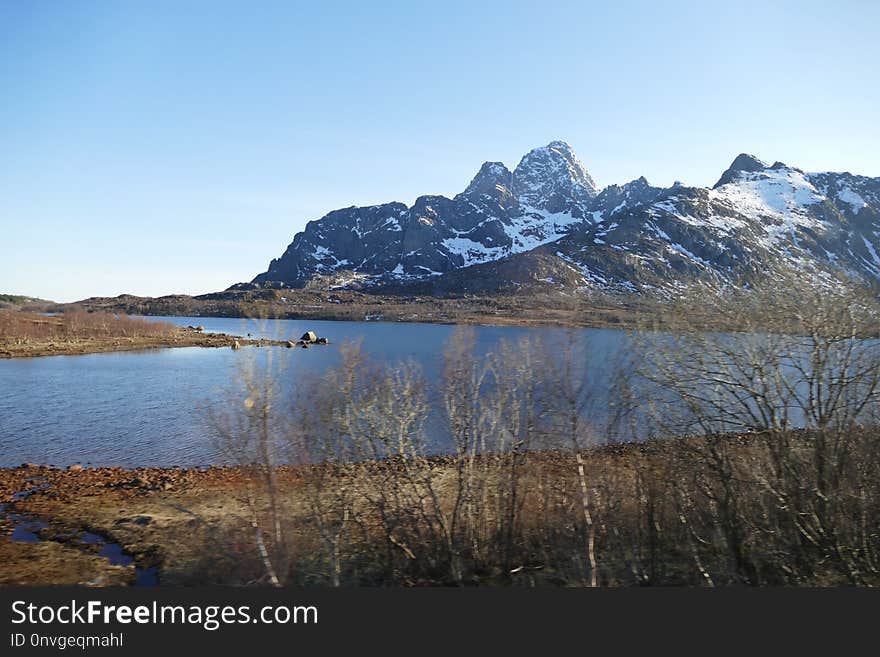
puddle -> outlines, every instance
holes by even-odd
[[[127,567],[135,563],[133,557],[126,553],[120,545],[92,532],[84,532],[78,536],[78,542],[89,545],[100,545],[98,555],[107,559],[113,565]],[[158,567],[142,568],[135,565],[136,577],[135,586],[158,586]]]
[[[136,573],[135,586],[158,586],[158,567],[142,568],[136,565],[133,557],[126,552],[121,545],[93,532],[83,531],[72,535],[79,544],[99,547],[97,555],[107,559],[111,565],[126,567],[134,564]],[[12,525],[11,539],[16,542],[37,543],[46,541],[40,536],[40,532],[48,527],[48,523],[38,518],[16,513],[7,512],[7,504],[0,504],[0,517],[5,517]],[[32,494],[48,487],[48,483],[40,481],[32,488],[14,493],[12,497],[18,501],[26,499]]]
[[[13,530],[10,538],[14,541],[18,542],[37,543],[43,541],[37,533],[49,526],[46,522],[33,518],[28,518],[19,514],[7,514],[6,516],[13,524]]]
[[[26,480],[25,483],[34,483],[35,485],[31,488],[16,492],[12,496],[13,500],[18,501],[25,500],[31,495],[41,490],[46,490],[50,484],[41,478],[34,477]],[[5,505],[3,505],[4,509]]]
[[[136,568],[136,578],[134,586],[145,587],[151,587],[158,586],[158,569],[157,565],[152,567],[144,568]]]

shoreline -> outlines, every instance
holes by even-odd
[[[0,359],[24,358],[79,355],[187,347],[220,348],[224,347],[233,348],[247,346],[287,346],[287,341],[248,338],[224,333],[203,333],[180,328],[173,336],[164,336],[126,337],[122,336],[78,339],[72,340],[53,340],[29,341],[16,344],[0,343]]]
[[[193,297],[178,295],[154,298],[129,295],[90,298],[71,303],[48,306],[46,310],[62,312],[69,309],[158,317],[169,316],[250,319],[282,319],[302,321],[367,321],[534,327],[611,328],[635,328],[642,322],[645,314],[651,315],[657,308],[646,299],[583,298],[575,295],[539,293],[534,294],[443,297],[367,293],[348,290],[268,289],[244,291],[228,291]]]
[[[153,585],[239,584],[236,555],[216,553],[218,541],[236,551],[252,537],[248,496],[261,478],[250,466],[230,465],[125,467],[121,466],[60,466],[25,463],[17,466],[0,466],[0,582],[0,586],[29,585],[138,586],[145,572]],[[289,514],[301,522],[308,511],[308,480],[317,471],[333,480],[350,476],[333,466],[274,465],[277,486]],[[671,443],[653,440],[595,446],[582,450],[586,461],[596,467],[629,468],[634,459],[648,458]],[[573,473],[574,453],[568,449],[532,451],[524,466],[528,472],[567,477]],[[116,547],[133,561],[122,567],[99,555],[97,547],[77,539],[84,533]],[[424,459],[421,465],[442,481],[456,468],[453,455],[436,455]],[[401,462],[391,459],[363,464],[368,470],[378,464],[391,478],[400,472]],[[320,547],[304,524],[298,540]],[[31,536],[21,537],[23,526]],[[741,445],[742,436],[733,440]]]
[[[12,467],[0,467],[0,575],[0,587],[21,585],[134,586],[141,584],[142,573],[149,573],[153,585],[227,584],[237,576],[236,556],[216,553],[216,540],[238,548],[252,537],[247,496],[249,487],[254,485],[254,472],[244,465],[213,465],[190,467],[53,466],[27,463]],[[293,515],[301,518],[306,502],[304,488],[309,466],[281,465],[274,467],[278,487]],[[82,534],[99,537],[133,559],[127,566],[115,565],[99,554],[97,548],[78,539]],[[550,467],[566,453],[535,453],[535,465]],[[450,456],[429,457],[430,468],[440,472],[450,467]],[[614,449],[623,452],[643,448],[635,444]],[[389,472],[397,472],[395,462],[388,461]],[[332,477],[336,476],[332,468],[325,471]],[[599,448],[595,453],[610,451]]]
[[[211,544],[208,537],[218,531],[234,533],[247,526],[246,503],[240,498],[250,482],[245,468],[237,466],[175,467],[59,467],[24,463],[16,467],[0,467],[0,568],[0,586],[44,585],[115,586],[185,584],[202,577],[200,564]],[[278,466],[278,478],[285,491],[295,490],[298,478],[293,466]],[[116,563],[99,549],[109,544],[127,565]],[[233,570],[234,563],[223,566]]]
[[[590,447],[481,455],[462,470],[462,458],[455,455],[322,464],[273,466],[271,474],[258,465],[213,465],[202,467],[59,467],[30,464],[0,468],[0,586],[30,585],[133,586],[269,585],[259,545],[281,530],[285,543],[273,543],[288,586],[433,586],[449,584],[487,586],[583,586],[584,529],[581,504],[589,504],[594,522],[601,586],[665,585],[704,586],[711,572],[710,586],[743,585],[743,572],[730,558],[729,535],[718,533],[718,523],[734,523],[749,536],[748,560],[764,568],[762,578],[745,582],[755,585],[842,586],[877,584],[877,572],[853,575],[820,545],[810,554],[810,568],[793,578],[776,556],[799,544],[798,533],[778,535],[779,544],[766,545],[764,502],[768,493],[754,473],[772,465],[771,434],[738,433],[721,436],[681,436]],[[456,508],[457,495],[469,488],[490,500],[470,510],[478,515],[477,529],[507,518],[494,506],[515,490],[518,496],[516,556],[505,562],[495,546],[482,556],[467,553],[469,542],[455,543],[473,566],[458,579],[438,561],[449,547],[436,522]],[[788,465],[809,467],[819,444],[811,431],[793,430],[784,441]],[[845,434],[854,458],[870,467],[878,429],[867,426]],[[852,523],[852,513],[841,507],[832,516],[847,528],[844,545],[860,550],[877,525]],[[728,471],[735,472],[737,484],[730,492],[742,515],[724,516],[712,500],[730,481]],[[854,469],[831,497],[837,500],[862,483]],[[773,508],[772,526],[800,517],[801,509]],[[506,535],[491,533],[475,535],[489,548]],[[867,493],[865,511],[876,508],[876,481]],[[641,552],[642,538],[653,533],[654,551]],[[461,489],[462,473],[471,472],[466,489]],[[724,455],[721,469],[711,455]],[[456,540],[468,541],[472,534],[458,534]]]

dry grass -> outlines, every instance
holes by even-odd
[[[0,312],[0,344],[7,344],[11,345],[51,340],[66,341],[77,341],[86,339],[123,337],[130,338],[153,337],[167,337],[172,335],[178,330],[172,323],[153,321],[108,313],[89,313],[82,311],[74,311],[54,316],[5,310]]]
[[[0,358],[66,355],[176,347],[228,347],[235,344],[264,346],[285,344],[278,341],[258,339],[248,339],[221,333],[206,333],[196,330],[180,328],[168,322],[148,320],[105,312],[88,313],[78,310],[70,310],[59,315],[48,315],[11,311],[0,311]]]

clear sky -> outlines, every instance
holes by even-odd
[[[96,295],[212,292],[262,272],[307,222],[335,208],[397,200],[409,203],[423,193],[453,195],[462,190],[484,160],[501,160],[512,168],[527,150],[558,138],[569,141],[600,187],[644,175],[654,184],[712,185],[736,154],[744,151],[811,170],[843,170],[880,177],[879,1],[839,2],[496,2],[162,1],[89,1],[0,0],[0,290],[66,301]]]

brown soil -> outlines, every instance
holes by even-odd
[[[54,542],[30,543],[21,543],[12,541],[5,537],[0,542],[0,585],[30,585],[39,586],[62,585],[105,586],[125,585],[130,584],[134,578],[134,569],[112,565],[104,558]]]
[[[235,468],[213,467],[208,470],[96,468],[63,470],[51,467],[27,465],[16,468],[0,470],[0,503],[6,503],[8,512],[34,517],[47,522],[49,527],[37,533],[44,540],[39,543],[16,542],[11,539],[12,525],[7,518],[0,521],[0,585],[33,585],[56,584],[107,585],[135,583],[135,568],[111,566],[107,560],[89,552],[88,547],[69,539],[80,531],[94,532],[120,545],[141,568],[158,567],[160,584],[189,584],[219,565],[225,556],[212,549],[217,534],[233,533],[247,539],[245,505],[235,494],[245,488],[243,473]],[[32,489],[36,484],[47,485],[23,500],[14,500],[13,493]],[[281,468],[280,479],[285,487],[292,484],[291,471]],[[229,570],[233,564],[222,564],[223,570]]]

